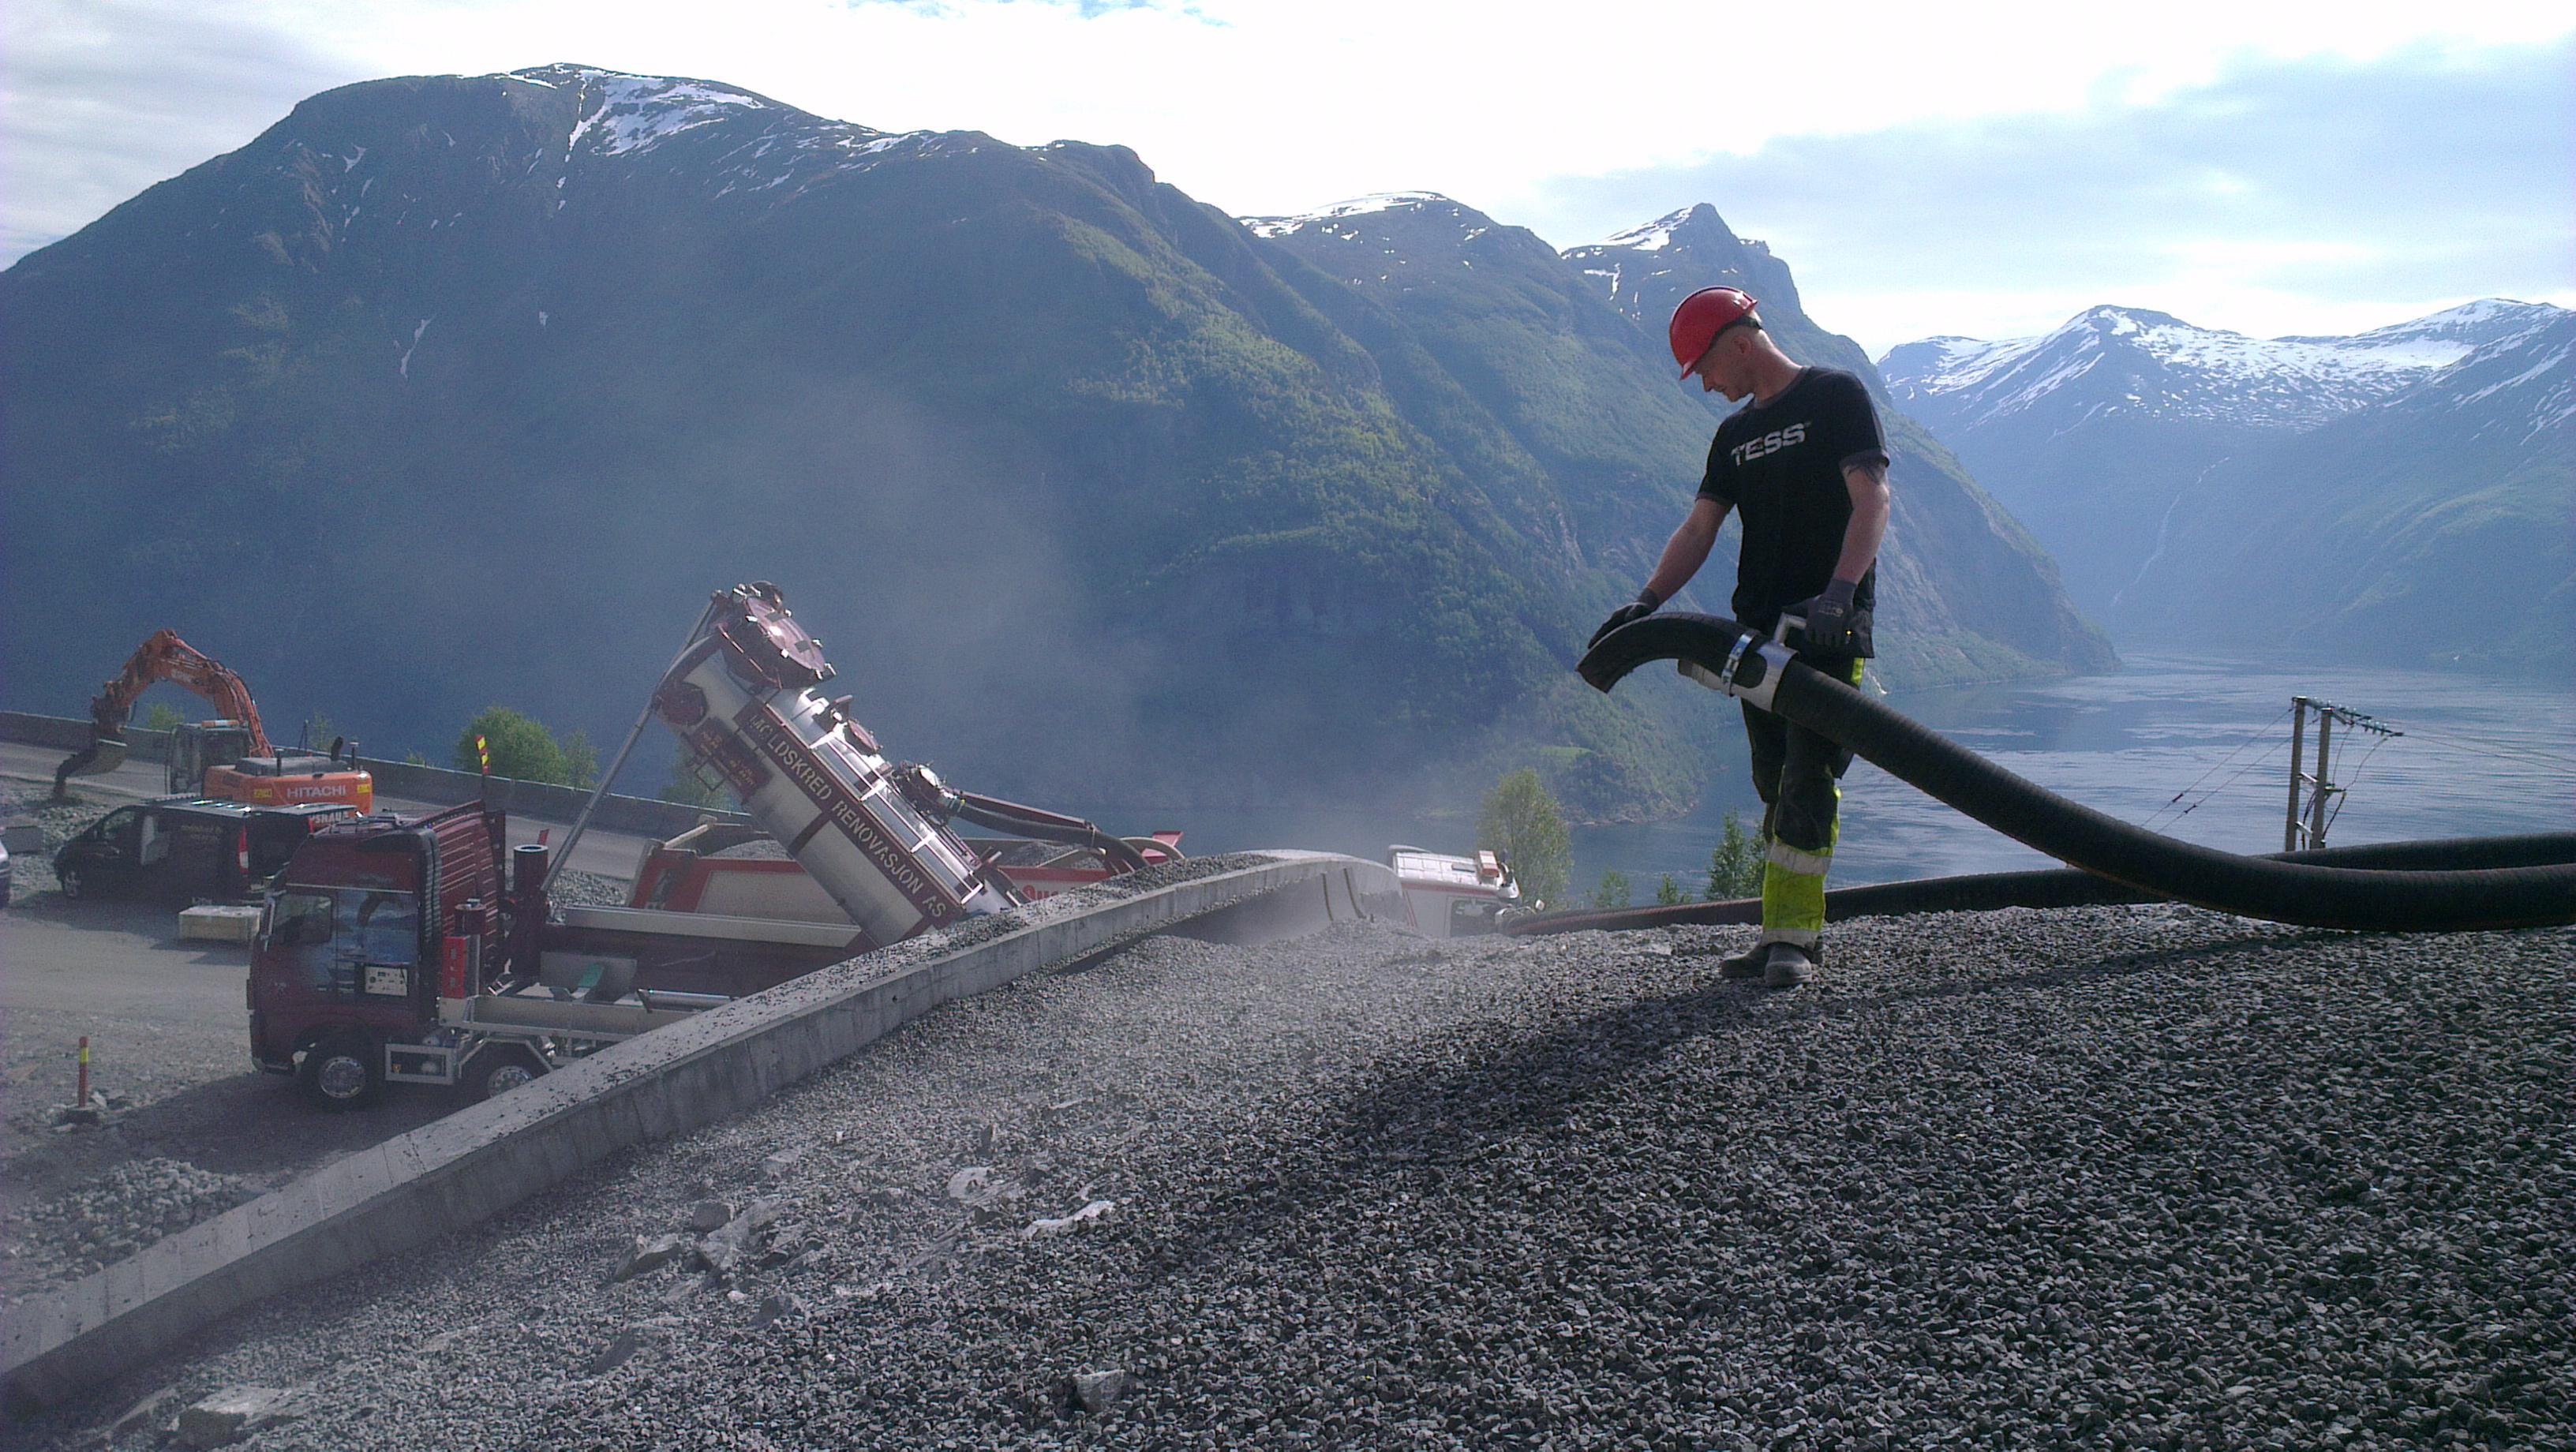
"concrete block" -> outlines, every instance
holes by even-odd
[[[184,939],[248,944],[254,938],[262,909],[257,907],[207,904],[187,908],[179,913],[179,936]]]

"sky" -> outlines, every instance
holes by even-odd
[[[68,234],[151,184],[247,142],[313,92],[388,75],[496,72],[559,61],[724,81],[824,115],[891,130],[971,128],[1020,145],[1067,138],[1132,146],[1165,181],[1237,215],[1294,213],[1374,191],[1437,190],[1565,248],[1703,201],[1792,264],[1809,315],[1878,352],[1921,336],[2013,337],[2043,332],[2096,303],[2146,308],[2257,336],[2359,332],[2486,295],[2576,305],[2576,6],[2470,0],[2423,4],[2168,0],[2153,7],[2014,3],[1753,5],[1716,0],[1595,0],[1591,5],[1328,0],[621,0],[17,0],[0,11],[0,263]]]

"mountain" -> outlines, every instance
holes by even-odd
[[[2137,628],[2235,647],[2416,664],[2457,662],[2566,679],[2576,668],[2576,312],[2556,315],[2476,349],[2400,393],[2221,462],[2176,501],[2160,544],[2123,599],[2123,613]]]
[[[1563,255],[1601,300],[1631,321],[1647,366],[1665,380],[1673,376],[1664,323],[1688,292],[1710,285],[1736,285],[1758,299],[1765,326],[1795,360],[1850,370],[1870,388],[1892,457],[1893,512],[1881,560],[1879,643],[1890,678],[1971,680],[2031,674],[2039,662],[2062,662],[2078,670],[2106,670],[2116,662],[2107,638],[2068,601],[2055,560],[1944,444],[1908,412],[1861,346],[1818,325],[1803,309],[1789,266],[1760,242],[1739,239],[1711,206],[1700,204]],[[1698,593],[1722,611],[1733,577],[1733,553],[1722,543]],[[1685,391],[1700,409],[1695,428],[1704,438],[1726,407],[1694,388]],[[1704,458],[1704,441],[1690,459]]]
[[[2157,543],[2168,509],[2222,462],[2400,395],[2480,349],[2508,343],[2565,314],[2547,306],[2490,299],[2348,338],[2296,337],[2262,340],[2192,326],[2163,313],[2116,307],[2091,308],[2045,336],[1997,342],[1942,337],[1902,345],[1879,361],[1895,397],[1954,449],[2004,504],[2057,556],[2074,599],[2119,629],[2130,625],[2117,603]]]
[[[1680,683],[1604,700],[1569,672],[1587,631],[1632,584],[1686,498],[1706,430],[1632,325],[1565,280],[1446,335],[1386,289],[1362,287],[1159,181],[1130,150],[1069,142],[1022,149],[974,132],[888,132],[822,118],[724,84],[557,65],[497,76],[395,78],[319,94],[248,145],[153,188],[0,274],[0,602],[11,705],[71,713],[148,631],[168,625],[246,674],[279,720],[320,709],[379,752],[444,749],[473,710],[496,699],[605,741],[629,722],[709,589],[774,578],[824,639],[862,718],[900,755],[933,761],[961,784],[1075,806],[1373,800],[1458,808],[1508,766],[1543,764],[1580,815],[1647,815],[1687,806],[1722,753],[1706,704]],[[1566,386],[1585,406],[1548,417],[1488,408],[1494,367],[1551,304],[1560,295],[1582,343],[1564,361],[1628,360]],[[2056,670],[2092,662],[1975,616],[1906,663],[1916,678]],[[1924,539],[1920,570],[1943,584],[1982,568]],[[1580,280],[1523,232],[1520,261]]]

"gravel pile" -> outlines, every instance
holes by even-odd
[[[21,1229],[29,1244],[11,1247],[11,1253],[38,1256],[46,1262],[44,1282],[74,1279],[131,1255],[162,1238],[254,1198],[259,1189],[255,1180],[215,1173],[172,1158],[145,1158],[121,1163],[83,1186],[27,1209]]]
[[[591,906],[624,907],[632,894],[632,882],[628,879],[566,868],[556,872],[548,885],[548,897],[555,906]]]
[[[1252,950],[1161,938],[943,1010],[749,1116],[629,1157],[436,1249],[228,1323],[161,1374],[181,1399],[234,1383],[308,1390],[310,1412],[247,1443],[261,1448],[1434,1447],[2527,1447],[2576,1445],[2576,934],[2561,930],[2398,939],[2279,928],[2178,907],[1955,915],[1838,925],[1821,985],[1786,995],[1715,978],[1740,929],[1431,943],[1361,926]],[[73,1446],[154,1382],[138,1379],[21,1432]]]
[[[57,884],[52,868],[52,855],[62,844],[104,815],[111,807],[84,800],[55,804],[47,792],[39,790],[0,796],[0,817],[30,819],[37,823],[45,838],[42,852],[11,853],[12,891],[17,897],[56,889]]]

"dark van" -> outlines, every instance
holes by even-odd
[[[117,808],[63,845],[54,856],[55,872],[64,897],[133,896],[192,901],[236,901],[255,895],[309,833],[327,822],[354,815],[356,808],[344,803],[261,805],[176,795]]]

